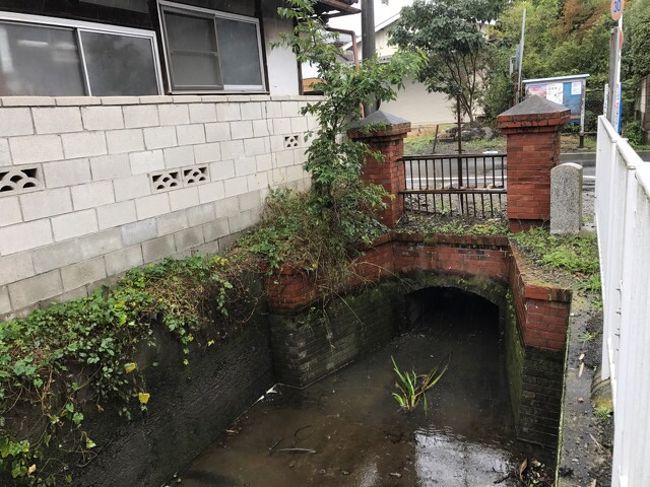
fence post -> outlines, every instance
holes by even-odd
[[[560,147],[560,128],[570,119],[570,110],[562,105],[557,104],[533,94],[497,117],[497,125],[507,137],[507,194],[508,198],[507,211],[509,226],[512,231],[524,230],[533,226],[544,225],[550,220],[550,199],[551,169],[559,163]]]
[[[349,133],[350,138],[363,142],[369,146],[371,150],[378,152],[382,155],[382,161],[371,157],[366,158],[362,172],[362,180],[369,183],[382,185],[391,196],[386,202],[387,206],[381,216],[381,221],[390,228],[394,227],[404,212],[404,199],[399,193],[405,189],[405,174],[402,159],[404,152],[404,139],[411,128],[411,123],[403,119],[381,111],[376,111],[355,125]]]

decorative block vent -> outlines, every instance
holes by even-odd
[[[208,171],[208,166],[199,166],[197,167],[189,168],[183,170],[183,179],[185,186],[200,184],[209,180]]]
[[[300,136],[298,135],[289,135],[284,137],[284,147],[287,148],[295,148],[299,147],[300,143]]]
[[[179,171],[177,170],[175,171],[170,171],[152,175],[151,179],[153,190],[157,192],[164,191],[176,188],[181,186],[180,175]]]
[[[0,169],[0,196],[27,192],[37,190],[43,187],[40,170],[38,166],[30,167],[14,167],[6,169]]]
[[[201,166],[192,166],[161,172],[151,174],[150,177],[152,188],[154,192],[162,192],[205,183],[210,181],[208,165]]]

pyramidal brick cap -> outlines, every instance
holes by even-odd
[[[391,135],[404,134],[411,130],[411,122],[392,114],[378,110],[366,117],[352,124],[350,132],[350,136],[356,138],[384,136]]]
[[[512,129],[530,127],[555,127],[565,124],[570,118],[570,109],[560,104],[548,100],[538,95],[531,95],[515,106],[500,114],[497,118],[497,124],[500,129]]]

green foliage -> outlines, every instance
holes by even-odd
[[[35,311],[26,317],[0,323],[0,479],[11,477],[16,485],[60,485],[71,482],[71,473],[63,458],[82,464],[88,461],[96,444],[85,425],[88,414],[99,414],[106,406],[119,407],[119,414],[129,419],[137,408],[145,411],[150,395],[135,360],[138,349],[155,344],[154,328],[159,323],[183,345],[183,363],[187,364],[191,346],[200,331],[215,338],[225,336],[228,331],[217,327],[214,317],[227,315],[227,294],[233,287],[226,267],[227,261],[221,257],[206,258],[197,256],[178,261],[169,259],[158,264],[130,271],[114,289],[101,288],[89,297]]]
[[[516,47],[520,39],[522,12],[526,9],[526,31],[524,61],[522,74],[524,78],[538,78],[585,73],[590,74],[587,84],[586,101],[586,124],[589,130],[595,128],[596,116],[602,112],[603,90],[608,77],[609,45],[609,32],[613,22],[609,18],[609,2],[605,0],[518,0],[509,4],[499,17],[496,26],[489,32],[494,41],[493,48],[496,52],[490,56],[488,80],[486,84],[485,103],[486,115],[491,119],[511,106],[513,100],[512,91],[515,81],[509,70],[509,59],[514,56]]]
[[[428,412],[428,401],[426,393],[438,383],[448,369],[449,361],[442,367],[438,366],[433,368],[428,374],[418,374],[413,370],[409,372],[400,370],[394,358],[391,355],[391,359],[396,380],[395,385],[397,392],[393,392],[392,396],[399,405],[402,410],[406,412],[413,412],[422,400],[425,414]]]
[[[388,63],[380,63],[376,58],[365,60],[359,68],[342,62],[341,51],[334,43],[332,34],[324,30],[321,22],[314,14],[312,2],[308,0],[289,0],[290,7],[279,9],[280,15],[295,22],[294,32],[283,37],[282,42],[296,53],[299,62],[312,64],[318,68],[319,89],[323,94],[323,98],[306,106],[302,113],[316,116],[320,126],[312,135],[305,168],[311,175],[312,184],[310,192],[300,193],[284,190],[273,192],[268,199],[262,222],[258,229],[244,238],[241,243],[244,248],[264,258],[274,271],[285,264],[314,272],[317,280],[333,290],[343,279],[350,259],[361,245],[367,245],[381,234],[384,228],[376,218],[389,196],[381,186],[364,184],[360,177],[363,162],[367,156],[380,160],[380,154],[374,153],[364,144],[346,137],[348,132],[360,118],[362,104],[396,99],[395,87],[401,85],[404,75],[415,68],[417,61],[416,56],[396,54]]]
[[[484,0],[446,0],[436,1],[416,0],[413,4],[402,9],[400,16],[391,29],[390,42],[404,49],[410,49],[420,53],[426,61],[421,67],[417,77],[431,91],[441,91],[459,100],[463,111],[473,121],[486,61],[486,37],[480,29],[496,16],[499,2]]]
[[[591,293],[600,293],[600,270],[597,244],[595,233],[582,233],[574,235],[551,235],[545,228],[535,228],[527,231],[513,234],[512,239],[517,243],[518,247],[531,257],[537,263],[548,268],[565,270],[574,275],[578,281],[578,289]]]
[[[644,136],[641,123],[637,120],[633,120],[635,121],[627,122],[623,127],[623,136],[627,138],[629,142],[632,146],[639,146],[643,144],[644,140]]]

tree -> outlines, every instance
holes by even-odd
[[[496,15],[498,3],[490,0],[416,0],[413,4],[402,9],[400,17],[391,30],[390,41],[401,48],[419,51],[425,60],[418,74],[419,81],[423,82],[430,92],[437,91],[443,92],[455,99],[462,112],[473,122],[486,64],[486,36],[482,29]]]

